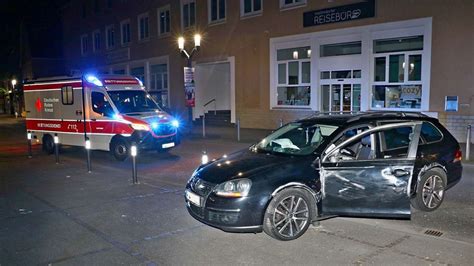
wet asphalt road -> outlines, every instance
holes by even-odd
[[[250,143],[240,143],[224,138],[213,138],[203,141],[197,137],[185,139],[181,145],[168,154],[148,153],[139,157],[138,173],[140,184],[131,185],[131,161],[117,162],[105,152],[92,152],[93,173],[87,174],[84,151],[80,148],[63,147],[59,165],[54,164],[54,156],[46,156],[35,146],[33,159],[27,159],[23,125],[1,116],[0,121],[0,265],[63,264],[69,265],[104,264],[172,265],[273,264],[313,265],[358,264],[410,265],[429,264],[455,264],[472,265],[474,257],[474,164],[465,164],[463,181],[446,193],[445,203],[436,211],[431,213],[414,212],[411,221],[371,219],[337,218],[321,222],[321,227],[312,227],[299,240],[288,242],[277,241],[263,234],[240,234],[226,233],[195,221],[187,212],[184,204],[183,191],[186,181],[199,162],[202,149],[206,149],[212,158],[247,147]],[[428,229],[439,231],[443,234],[438,237],[425,234]],[[210,135],[219,135],[220,129],[213,128],[208,131]]]

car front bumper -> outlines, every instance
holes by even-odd
[[[131,139],[138,144],[139,149],[144,150],[163,150],[171,148],[176,146],[180,144],[180,140],[178,132],[174,134],[167,136],[161,137],[154,137],[150,132],[143,132],[137,131],[132,134]],[[172,143],[174,144],[170,147],[163,147],[164,144],[168,144]]]
[[[187,209],[191,216],[197,220],[210,226],[215,227],[228,232],[261,232],[262,230],[263,215],[266,207],[267,200],[263,197],[224,198],[216,196],[212,193],[202,196],[188,188],[187,190],[199,195],[201,199],[202,206],[200,207],[189,201],[185,195],[185,200]]]

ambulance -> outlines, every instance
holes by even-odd
[[[36,143],[42,144],[43,150],[48,153],[53,153],[55,148],[54,137],[62,145],[85,146],[86,140],[90,141],[91,149],[109,151],[118,160],[123,161],[128,157],[132,143],[136,143],[137,147],[142,150],[155,149],[159,151],[166,151],[179,144],[179,120],[171,116],[160,107],[147,92],[140,80],[132,76],[118,75],[86,75],[77,77],[67,77],[35,80],[24,84],[24,91],[26,115],[26,130]]]

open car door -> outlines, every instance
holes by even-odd
[[[421,128],[422,122],[415,121],[382,125],[366,130],[348,139],[336,146],[332,145],[326,149],[321,160],[320,171],[322,190],[322,212],[327,215],[399,218],[410,218],[410,190]],[[391,146],[386,143],[393,140],[393,132],[406,135],[406,148],[396,154],[384,155],[384,149]]]

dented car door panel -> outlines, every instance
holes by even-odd
[[[417,122],[410,122],[379,126],[361,133],[334,147],[327,151],[322,161],[320,171],[322,203],[322,212],[326,215],[357,216],[395,218],[410,218],[410,190],[415,162],[421,125]],[[338,157],[339,152],[347,145],[370,135],[373,136],[383,131],[406,126],[412,127],[412,137],[409,145],[408,154],[403,158],[374,158],[361,160]],[[373,147],[377,147],[376,138],[371,137]]]

